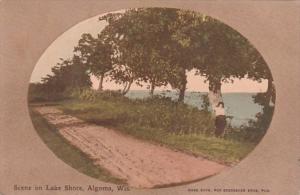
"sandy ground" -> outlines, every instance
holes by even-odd
[[[107,169],[112,175],[126,180],[129,186],[140,188],[149,188],[157,186],[168,185],[193,181],[213,175],[227,168],[226,166],[205,159],[200,157],[196,157],[160,146],[140,140],[134,138],[111,129],[96,125],[87,123],[77,118],[63,113],[57,108],[49,106],[37,107],[34,109],[44,116],[48,121],[59,129],[60,134],[66,138],[69,142],[87,154],[93,159],[95,164]]]

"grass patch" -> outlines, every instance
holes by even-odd
[[[255,147],[256,143],[249,142],[230,139],[216,138],[212,135],[214,127],[211,115],[205,111],[201,111],[185,104],[181,104],[164,99],[157,98],[142,100],[131,100],[127,98],[98,98],[94,102],[80,100],[67,102],[64,102],[57,107],[61,109],[66,113],[96,124],[112,128],[140,139],[146,140],[158,144],[162,144],[174,149],[197,155],[199,155],[215,161],[229,165],[235,164],[245,157]]]
[[[237,163],[245,157],[248,153],[254,149],[255,144],[251,143],[243,143],[231,140],[227,140],[213,137],[210,137],[206,135],[201,135],[182,135],[181,136],[175,135],[170,135],[165,138],[167,139],[162,139],[161,141],[166,144],[174,147],[184,151],[190,152],[194,154],[206,157],[208,159],[212,160],[229,165],[233,165]]]
[[[33,124],[38,134],[47,146],[53,151],[56,156],[75,169],[85,174],[102,181],[110,182],[119,184],[123,184],[126,182],[118,178],[113,177],[108,171],[98,166],[94,165],[92,160],[84,153],[75,147],[71,145],[68,141],[61,136],[58,131],[54,126],[50,124],[38,113],[30,109],[30,113]]]

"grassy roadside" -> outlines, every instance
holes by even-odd
[[[125,181],[114,177],[107,171],[93,164],[93,161],[84,153],[75,147],[68,143],[68,141],[61,136],[58,131],[54,126],[50,124],[38,113],[34,111],[30,107],[30,113],[33,124],[38,134],[47,146],[53,151],[56,156],[75,169],[85,174],[105,182],[110,182],[124,185]]]
[[[201,155],[208,159],[229,165],[234,165],[246,156],[249,152],[253,150],[256,144],[249,142],[242,142],[235,140],[224,139],[216,138],[210,135],[209,131],[213,128],[211,118],[205,113],[185,105],[172,105],[167,102],[160,102],[160,100],[136,101],[125,99],[106,98],[102,99],[101,98],[94,102],[77,100],[63,102],[58,107],[66,113],[96,124],[112,128],[140,139],[146,140],[158,144],[162,144],[174,149],[197,155]]]

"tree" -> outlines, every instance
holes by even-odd
[[[273,78],[271,72],[263,58],[258,52],[257,50],[253,49],[248,52],[249,56],[254,59],[253,62],[254,70],[248,74],[248,78],[252,79],[256,81],[260,82],[264,79],[268,80],[268,84],[266,92],[258,93],[257,94],[253,96],[254,103],[256,103],[262,106],[262,112],[258,113],[256,116],[256,121],[250,121],[250,125],[248,128],[252,135],[254,134],[251,139],[256,140],[254,141],[259,141],[266,132],[267,128],[268,129],[271,122],[274,111],[274,110],[276,95],[275,87],[273,83]]]
[[[202,21],[203,15],[201,14],[196,14],[195,12],[180,10],[176,10],[176,19],[169,25],[170,35],[170,39],[171,39],[168,43],[168,50],[169,54],[168,56],[171,61],[170,63],[172,66],[172,72],[169,82],[173,88],[178,89],[179,93],[178,101],[183,103],[185,94],[187,82],[187,77],[186,72],[194,68],[195,57],[199,57],[202,53],[197,52],[194,47],[194,44],[198,44],[199,40],[199,36],[194,36],[199,32],[195,32],[195,26],[199,25]]]
[[[180,71],[175,68],[179,67],[175,62],[175,60],[170,60],[172,56],[176,56],[169,50],[175,50],[169,45],[176,43],[171,37],[173,24],[177,17],[177,9],[155,8],[139,9],[132,9],[127,11],[123,14],[111,14],[101,17],[100,20],[106,20],[109,24],[103,31],[104,36],[112,42],[119,54],[118,57],[120,64],[126,67],[124,70],[129,70],[138,84],[141,81],[150,83],[150,94],[153,95],[155,88],[170,83],[172,86],[184,88],[177,82],[178,78],[184,77],[181,85],[186,85],[186,80],[185,69],[181,67]],[[118,71],[119,75],[117,77],[121,74],[122,71]]]
[[[75,52],[79,52],[83,63],[87,66],[90,72],[94,75],[100,80],[98,88],[98,92],[103,90],[103,82],[105,77],[108,72],[112,70],[113,62],[113,52],[112,45],[107,42],[108,41],[103,40],[101,36],[99,34],[97,38],[93,38],[92,35],[88,34],[83,34],[76,47],[74,49]]]
[[[184,11],[175,9],[163,8],[141,8],[139,9],[132,9],[120,14],[110,14],[100,18],[100,20],[106,20],[109,24],[104,30],[105,37],[110,37],[116,48],[119,53],[120,59],[120,63],[134,73],[136,79],[150,83],[150,93],[153,94],[154,88],[162,85],[171,84],[172,88],[179,90],[179,101],[183,101],[187,82],[186,71],[196,68],[198,74],[204,76],[209,84],[209,98],[213,109],[222,99],[221,87],[223,82],[233,82],[235,78],[243,78],[247,76],[254,75],[258,78],[262,78],[261,74],[265,74],[259,66],[265,66],[265,64],[259,64],[255,63],[260,56],[254,55],[249,51],[256,51],[248,41],[241,35],[230,27],[210,17],[190,11]],[[252,73],[260,70],[260,74]]]
[[[214,110],[218,102],[223,102],[222,98],[221,87],[223,82],[233,82],[235,78],[243,78],[248,74],[254,71],[253,60],[257,60],[250,57],[247,53],[247,50],[254,49],[248,41],[241,35],[239,33],[228,26],[208,16],[206,16],[190,11],[181,11],[181,17],[184,22],[185,20],[185,27],[177,30],[176,35],[177,41],[183,45],[188,45],[189,60],[193,67],[197,69],[197,74],[204,76],[209,84],[209,99],[212,107]]]
[[[275,103],[275,87],[273,83],[273,78],[271,72],[262,56],[259,53],[255,48],[250,48],[247,53],[252,62],[253,70],[248,72],[248,78],[256,81],[260,82],[264,79],[268,80],[268,84],[267,89],[265,93],[259,93],[254,99],[255,102],[263,106],[269,106],[273,107]]]
[[[90,78],[88,74],[86,66],[83,65],[79,57],[74,55],[72,59],[66,59],[68,60],[63,59],[55,65],[52,69],[52,74],[49,74],[42,78],[42,81],[39,88],[44,92],[42,93],[48,94],[48,99],[52,99],[59,95],[60,94],[64,93],[67,89],[78,88],[91,87],[92,82],[91,84]]]
[[[90,79],[90,76],[88,72],[88,69],[81,60],[82,59],[78,56],[74,55],[70,61],[69,62],[63,76],[67,83],[67,87],[72,88],[80,88],[91,87],[92,83]]]

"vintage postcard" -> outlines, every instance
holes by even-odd
[[[298,100],[300,96],[300,5],[299,1],[141,1],[78,1],[64,0],[58,1],[46,0],[10,1],[2,0],[0,4],[0,48],[1,78],[0,195],[111,194],[192,194],[215,195],[219,194],[238,195],[248,194],[273,195],[296,195],[300,193],[300,140],[298,116],[300,109]]]

